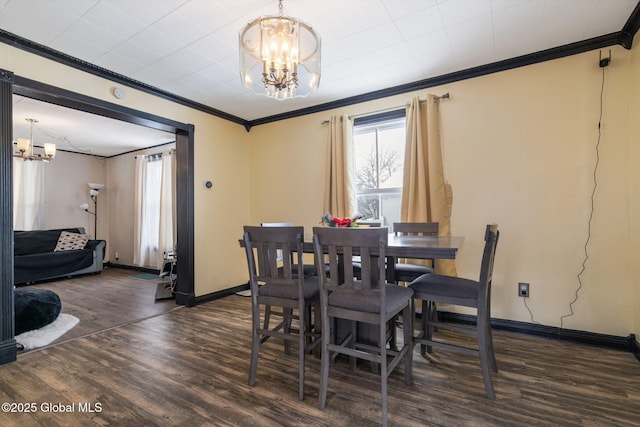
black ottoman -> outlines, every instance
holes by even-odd
[[[61,302],[59,297],[54,291],[39,289],[15,289],[14,294],[15,326],[15,335],[32,330],[38,329],[51,323],[57,318],[61,310]]]

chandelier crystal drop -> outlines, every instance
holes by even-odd
[[[252,21],[239,32],[240,64],[241,83],[255,92],[280,100],[296,97],[306,96],[316,91],[319,85],[321,70],[321,38],[310,26],[296,18],[283,16],[282,0],[279,0],[279,16],[263,16]]]

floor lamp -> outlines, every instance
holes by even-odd
[[[89,211],[89,207],[88,203],[84,203],[80,205],[80,208],[84,210],[88,213],[94,215],[94,239],[97,239],[97,201],[98,195],[100,190],[104,188],[104,184],[88,183],[90,190],[89,194],[91,198],[94,203],[94,212]]]

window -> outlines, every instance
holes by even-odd
[[[381,219],[384,225],[390,225],[394,222],[400,221],[406,131],[405,110],[400,110],[356,119],[354,123],[354,137],[356,193],[358,213],[365,219]]]
[[[144,164],[145,168],[143,176],[142,188],[141,225],[140,230],[141,254],[139,266],[152,266],[156,263],[159,239],[160,209],[160,189],[162,173],[162,158],[156,154],[151,156],[146,156]]]
[[[136,235],[134,254],[134,264],[141,266],[162,268],[164,264],[165,254],[174,251],[173,222],[173,198],[172,194],[173,170],[173,156],[171,152],[167,152],[160,154],[136,156],[136,207],[138,213],[134,231]]]

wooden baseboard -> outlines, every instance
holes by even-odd
[[[635,335],[636,334],[630,334],[630,338],[632,350],[631,349],[632,352],[635,356],[638,361],[640,361],[640,344],[637,339]]]
[[[235,294],[236,292],[249,289],[248,283],[241,285],[235,287],[216,292],[203,295],[195,298],[195,303],[198,304],[226,297]]]
[[[194,293],[183,293],[175,291],[175,300],[177,305],[180,305],[188,307],[192,307],[196,305],[198,303]]]
[[[624,337],[562,328],[524,322],[493,318],[491,322],[493,330],[502,330],[555,339],[570,341],[585,344],[610,348],[629,351],[634,353],[638,358],[638,343],[634,334]],[[438,312],[439,316],[445,321],[467,324],[475,324],[476,316],[456,313],[444,312]]]
[[[111,262],[106,262],[103,266],[110,268],[116,268],[129,270],[152,274],[159,274],[159,270],[157,269],[148,268],[136,266],[132,266],[123,264],[119,264]]]
[[[17,353],[16,342],[14,338],[0,342],[0,365],[3,365],[7,363],[13,362],[17,360]]]

